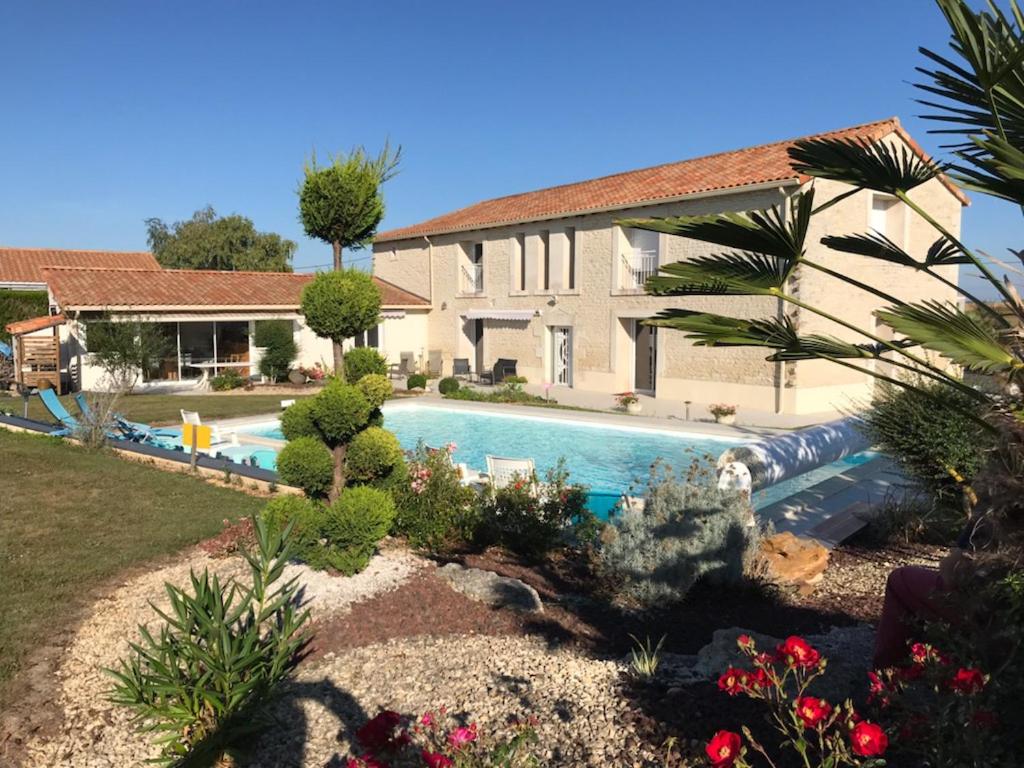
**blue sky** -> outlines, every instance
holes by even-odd
[[[944,50],[946,33],[940,13],[926,0],[810,1],[622,2],[246,2],[52,2],[4,4],[0,21],[0,245],[130,249],[146,248],[144,218],[181,219],[208,203],[224,214],[236,212],[299,242],[297,268],[330,262],[330,246],[305,238],[297,219],[296,190],[304,158],[314,149],[323,154],[362,144],[376,150],[387,137],[404,147],[403,171],[386,186],[386,227],[406,224],[486,198],[899,115],[926,149],[939,148],[912,100],[918,44]],[[964,216],[964,239],[1000,257],[1016,242],[1020,211],[976,198]]]

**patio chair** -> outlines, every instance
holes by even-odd
[[[389,373],[392,378],[404,378],[415,372],[414,369],[414,362],[415,356],[413,352],[400,352],[400,362],[391,364]]]
[[[111,417],[112,421],[124,434],[126,438],[142,442],[146,441],[158,443],[170,440],[175,440],[181,436],[179,429],[169,428],[156,428],[144,423],[129,421],[120,414],[114,413]],[[94,417],[84,392],[79,392],[72,396],[82,416],[87,422],[92,422]]]
[[[482,382],[486,380],[493,385],[497,385],[503,381],[508,377],[517,375],[516,368],[517,364],[517,360],[499,358],[495,363],[490,370],[480,372],[479,379]]]
[[[428,353],[428,376],[432,378],[440,378],[442,374],[443,366],[441,350],[430,350]]]
[[[222,447],[227,445],[236,446],[240,444],[236,432],[231,430],[220,430],[218,426],[214,425],[209,425],[211,429],[211,446],[210,451],[214,452]],[[181,409],[180,411],[183,423],[195,426],[204,426],[198,413]]]
[[[535,464],[533,459],[525,459],[505,458],[486,455],[487,469],[486,477],[496,490],[510,485],[517,479],[524,479],[533,485],[535,474]]]
[[[485,482],[485,476],[481,473],[468,467],[466,463],[456,463],[451,453],[446,448],[436,448],[426,444],[424,446],[429,453],[436,454],[442,454],[447,458],[448,462],[456,471],[459,475],[461,484],[466,486],[471,485],[478,485]]]
[[[455,358],[453,361],[453,376],[457,378],[470,378],[472,374],[468,358]]]

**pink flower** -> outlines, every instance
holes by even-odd
[[[477,736],[477,727],[475,723],[471,723],[469,727],[459,727],[452,730],[448,737],[448,741],[451,746],[457,750],[461,749],[476,740]]]
[[[427,711],[423,714],[420,719],[420,724],[425,727],[432,727],[435,723],[435,718],[432,712]]]
[[[452,759],[440,753],[434,753],[423,750],[421,754],[425,765],[429,768],[451,768],[454,764]]]

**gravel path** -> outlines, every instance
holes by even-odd
[[[181,585],[187,584],[190,570],[202,571],[206,567],[223,578],[246,575],[246,565],[240,558],[214,559],[195,549],[174,565],[154,570],[129,580],[95,604],[66,651],[59,672],[57,705],[63,710],[64,718],[60,733],[57,737],[28,739],[24,751],[26,765],[97,766],[123,766],[138,765],[155,754],[136,733],[129,722],[129,713],[108,703],[105,698],[112,681],[102,670],[114,666],[128,650],[128,641],[138,636],[134,629],[140,624],[157,625],[149,600],[166,607],[165,582]],[[288,566],[287,576],[297,575],[306,586],[305,595],[316,615],[321,616],[347,610],[351,604],[398,586],[424,564],[422,560],[402,550],[391,549],[375,557],[365,571],[352,578],[333,577],[298,566]]]

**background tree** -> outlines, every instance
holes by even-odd
[[[275,382],[288,373],[297,354],[297,347],[294,340],[292,322],[288,320],[264,320],[256,323],[254,338],[255,346],[263,349],[259,364],[260,373]]]
[[[120,393],[129,393],[142,374],[156,369],[173,350],[172,340],[158,324],[136,320],[118,321],[100,319],[87,322],[85,328],[85,343],[93,365],[98,367],[104,372],[109,388]]]
[[[190,220],[175,222],[170,226],[158,218],[147,219],[148,243],[157,261],[166,268],[237,271],[292,271],[291,262],[297,247],[296,243],[273,233],[258,232],[252,220],[237,214],[219,218],[212,207],[208,206],[195,212]]]
[[[320,337],[332,339],[335,374],[340,377],[344,376],[344,359],[342,351],[342,342],[377,325],[379,321],[381,301],[380,291],[369,275],[357,269],[352,268],[340,271],[320,273],[302,290],[301,309],[309,328]]]
[[[376,158],[370,158],[361,146],[346,155],[342,154],[333,157],[329,166],[318,166],[315,153],[304,167],[304,179],[298,192],[299,198],[300,219],[307,235],[332,245],[334,270],[342,270],[342,253],[344,248],[361,248],[370,243],[384,214],[384,203],[380,188],[383,183],[395,175],[402,151],[400,147],[393,152],[387,143]]]

